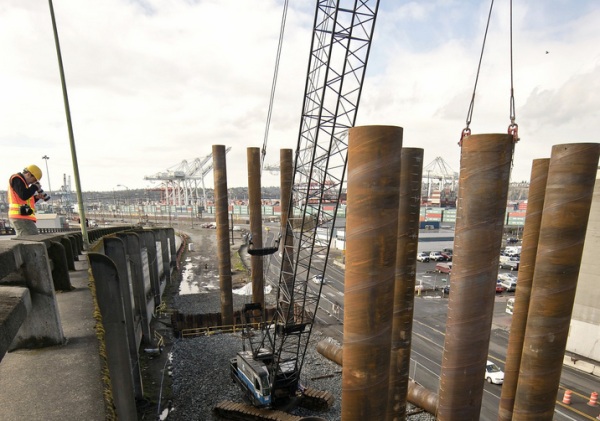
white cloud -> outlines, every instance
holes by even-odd
[[[143,177],[211,153],[214,143],[233,147],[228,158],[228,186],[247,185],[246,147],[262,147],[282,11],[282,0],[209,0],[187,1],[168,0],[83,2],[64,0],[54,3],[63,56],[82,186],[84,190],[112,190],[119,183],[135,189],[150,185]],[[489,5],[452,0],[395,4],[381,3],[357,124],[393,124],[405,127],[405,146],[424,147],[426,164],[441,155],[457,171],[460,151],[456,145],[466,118]],[[593,0],[579,2],[576,9],[563,0],[537,1],[515,6],[514,55],[516,112],[522,140],[515,151],[514,179],[527,179],[533,158],[548,157],[553,143],[592,141],[599,128],[597,96],[600,56],[597,50],[599,11]],[[70,148],[49,11],[46,3],[5,0],[0,8],[0,47],[4,58],[0,64],[0,140],[4,159],[0,174],[1,179],[31,163],[43,164],[41,157],[47,154],[53,189],[61,186],[64,174],[73,175]],[[314,12],[313,3],[290,3],[266,161],[277,164],[281,147],[296,147]],[[478,87],[472,125],[473,133],[504,132],[509,124],[509,97],[508,8],[498,3],[495,8]],[[278,185],[279,177],[265,172],[263,185]]]

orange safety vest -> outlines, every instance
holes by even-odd
[[[36,223],[37,219],[35,216],[35,200],[34,196],[33,196],[26,200],[21,199],[19,195],[16,193],[12,187],[12,181],[13,177],[19,177],[27,187],[27,183],[23,177],[18,174],[15,174],[10,178],[9,183],[8,193],[9,205],[9,210],[8,214],[9,218],[16,219],[20,219],[31,220]],[[29,205],[34,212],[30,215],[21,215],[20,211],[20,207],[25,204]]]

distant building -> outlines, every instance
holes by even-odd
[[[53,213],[36,213],[37,220],[36,224],[38,228],[64,228],[68,227],[66,222],[66,218],[64,215],[60,215]]]
[[[581,265],[567,344],[567,351],[600,362],[600,261],[597,255],[600,245],[600,183],[596,182],[584,246]]]

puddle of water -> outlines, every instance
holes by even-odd
[[[232,292],[237,295],[250,296],[252,295],[252,284],[251,282],[238,289],[234,289]],[[270,285],[266,285],[264,288],[264,294],[268,294],[272,291],[272,287]]]
[[[181,276],[181,280],[179,288],[179,295],[207,293],[219,289],[219,283],[218,276],[215,276],[212,271],[207,271],[202,268],[202,275],[197,275],[198,268],[205,265],[202,265],[186,259],[186,263],[183,268]]]
[[[194,294],[199,294],[206,293],[220,289],[218,274],[211,270],[204,269],[205,265],[205,259],[195,257],[192,259],[187,260],[182,270],[181,279],[179,290],[179,295]],[[234,294],[248,296],[252,296],[252,283],[249,283],[238,289],[232,291]],[[269,294],[273,289],[271,285],[266,285],[264,289],[265,294]]]

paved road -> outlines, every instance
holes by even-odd
[[[438,290],[415,298],[410,376],[430,390],[438,391],[444,341],[448,299]],[[599,378],[564,365],[557,401],[554,421],[595,420],[600,411],[600,407],[591,407],[587,405],[591,392],[600,389]],[[316,316],[321,331],[343,343],[343,310],[344,274],[343,268],[335,264],[333,257],[329,262],[322,291],[319,311]],[[510,326],[512,316],[506,313],[506,301],[515,294],[506,292],[497,294],[488,356],[501,367],[504,367]],[[496,420],[501,390],[501,385],[486,384],[482,374],[484,385],[484,393],[480,420]],[[432,273],[436,262],[418,263],[417,279],[422,279],[424,285],[441,287],[448,276]],[[561,403],[565,389],[574,390],[572,405],[568,406]],[[335,314],[332,309],[334,304],[340,307]],[[510,271],[500,269],[500,273]],[[310,286],[316,289],[319,285]]]

